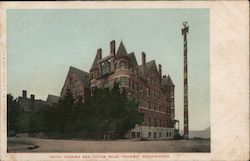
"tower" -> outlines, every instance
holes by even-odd
[[[182,28],[182,33],[184,40],[184,138],[188,139],[189,131],[189,125],[188,108],[188,68],[187,51],[187,37],[188,29],[189,29],[187,25],[187,22],[184,22],[183,25],[184,28]]]

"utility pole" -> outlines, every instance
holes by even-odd
[[[188,139],[189,135],[189,125],[188,108],[188,68],[187,51],[187,35],[189,27],[187,26],[187,22],[184,22],[183,24],[184,28],[182,29],[182,33],[184,40],[184,138],[187,139]]]

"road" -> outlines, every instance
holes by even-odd
[[[210,139],[200,140],[169,140],[147,141],[122,140],[108,141],[100,141],[78,140],[70,140],[48,139],[26,138],[8,138],[8,151],[11,152],[210,152]]]

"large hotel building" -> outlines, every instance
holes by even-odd
[[[167,76],[162,74],[162,66],[156,64],[155,60],[146,61],[146,54],[142,51],[142,61],[140,66],[137,61],[134,52],[128,53],[127,52],[123,43],[121,41],[117,51],[115,42],[114,40],[110,42],[110,53],[105,57],[102,56],[102,49],[98,49],[93,63],[88,73],[71,66],[60,96],[64,96],[67,90],[71,90],[73,96],[76,100],[84,102],[91,94],[92,89],[96,88],[112,88],[115,82],[119,82],[119,86],[126,89],[128,97],[133,98],[139,102],[139,112],[144,113],[144,121],[129,132],[126,136],[128,138],[132,138],[139,139],[143,138],[152,139],[172,139],[177,132],[178,134],[179,124],[178,120],[175,120],[174,87],[175,87],[169,75]]]

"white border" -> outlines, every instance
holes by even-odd
[[[142,1],[124,2],[94,1],[92,2],[0,2],[0,9],[1,22],[0,31],[0,42],[1,40],[0,60],[1,66],[0,71],[1,87],[0,98],[1,110],[0,117],[1,156],[0,160],[6,161],[9,160],[27,161],[40,160],[49,160],[49,154],[43,153],[16,153],[6,154],[6,84],[7,86],[6,78],[7,74],[6,65],[6,9],[58,9],[109,8],[200,8],[210,8],[210,46],[211,74],[210,78],[211,108],[211,153],[158,153],[156,154],[166,156],[161,158],[141,158],[136,160],[198,160],[249,160],[249,67],[249,5],[248,1],[148,1],[144,2]],[[154,153],[148,153],[144,155],[154,155]],[[142,157],[143,153],[136,153]],[[119,152],[114,154],[121,155]],[[61,155],[68,153],[59,153]],[[111,160],[118,160],[116,159],[108,159]],[[134,153],[130,153],[132,156]]]

